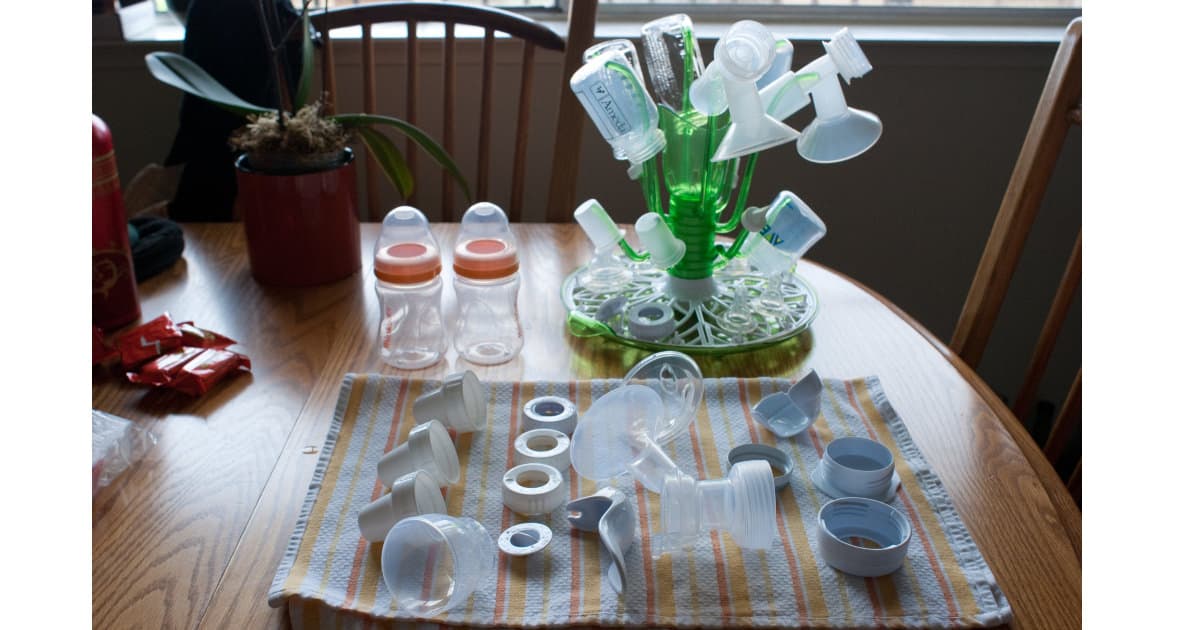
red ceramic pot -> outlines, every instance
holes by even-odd
[[[255,280],[267,285],[300,287],[328,283],[351,275],[361,268],[360,231],[357,213],[357,185],[351,149],[346,147],[341,165],[327,170],[261,171],[247,166],[245,154],[236,160],[238,184],[237,205],[244,223],[251,270]]]

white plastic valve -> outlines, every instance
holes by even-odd
[[[776,38],[760,23],[750,20],[736,22],[716,45],[714,65],[723,85],[730,112],[731,124],[721,144],[713,156],[712,161],[719,162],[759,152],[795,139],[800,133],[766,114],[755,82],[770,70],[776,54]],[[711,65],[708,75],[714,72]]]
[[[650,254],[653,264],[664,269],[677,264],[683,257],[686,251],[686,244],[674,235],[661,216],[654,213],[646,213],[639,218],[635,225],[635,229],[642,244]]]

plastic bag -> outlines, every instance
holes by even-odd
[[[102,488],[108,485],[127,469],[143,457],[150,448],[156,443],[156,439],[151,432],[139,427],[130,420],[92,409],[92,437],[93,455],[92,474],[93,496]]]

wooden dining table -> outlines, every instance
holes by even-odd
[[[467,366],[452,350],[435,366],[410,373],[384,366],[377,350],[378,307],[369,266],[348,278],[315,288],[264,287],[251,277],[241,224],[185,224],[186,251],[175,267],[138,285],[144,322],[164,312],[236,339],[253,363],[252,372],[230,379],[200,398],[133,385],[113,366],[93,368],[93,407],[136,421],[158,438],[144,458],[93,497],[92,549],[93,625],[100,628],[250,628],[287,626],[286,609],[269,608],[266,594],[295,524],[331,421],[343,374],[373,372],[434,378],[469,367],[485,380],[557,380],[619,377],[647,352],[597,338],[576,338],[568,332],[559,290],[564,278],[589,258],[591,246],[575,224],[514,224],[522,258],[519,308],[526,341],[520,357],[500,366]],[[821,308],[810,331],[765,350],[697,358],[705,377],[752,376],[798,377],[812,367],[824,377],[847,378],[877,375],[916,443],[944,484],[1013,609],[1013,627],[1066,628],[1081,626],[1081,512],[1025,430],[988,386],[928,331],[880,295],[832,269],[802,260],[797,270],[817,291]],[[379,224],[362,224],[362,260],[368,266]],[[434,232],[445,250],[453,243],[455,224],[437,224]],[[448,266],[443,306],[454,308]]]

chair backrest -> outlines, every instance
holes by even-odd
[[[505,209],[512,221],[520,220],[525,203],[526,162],[533,100],[534,56],[538,48],[566,54],[559,90],[566,91],[571,69],[575,67],[568,60],[580,58],[593,39],[597,0],[572,0],[567,41],[546,26],[518,14],[497,8],[438,2],[395,2],[366,4],[313,13],[312,22],[326,44],[322,49],[322,78],[330,109],[337,109],[336,73],[329,31],[337,28],[361,26],[363,112],[376,113],[375,45],[372,25],[403,22],[406,26],[406,103],[401,118],[420,127],[418,108],[420,55],[418,23],[441,23],[444,28],[441,107],[443,120],[440,143],[455,159],[472,151],[478,154],[472,189],[477,199],[488,199],[492,173],[490,156],[493,127],[493,103],[496,32],[523,41],[521,69],[511,173],[511,194]],[[468,148],[456,142],[454,125],[456,109],[460,104],[456,94],[456,25],[472,26],[484,29],[482,66],[479,133]],[[539,174],[534,181],[552,181],[555,185],[548,200],[547,217],[560,216],[557,206],[571,204],[578,166],[582,119],[577,112],[570,111],[564,116],[561,112],[556,126],[551,178]],[[463,207],[450,174],[442,172],[440,215],[427,205],[421,206],[432,220],[457,220]],[[372,160],[365,160],[368,218],[378,220],[387,209],[380,207],[378,169]],[[416,179],[418,145],[408,139],[405,157]],[[512,92],[506,85],[503,94]],[[463,173],[471,181],[471,173]]]
[[[1081,108],[1082,18],[1077,18],[1069,24],[1057,52],[955,330],[950,346],[970,367],[977,367],[983,355],[1027,238],[1035,219],[1069,129],[1082,122]],[[1055,344],[1081,281],[1081,232],[1076,241],[1030,360],[1024,379],[1011,408],[1016,418],[1024,420],[1031,410]],[[1058,461],[1072,436],[1078,432],[1081,424],[1081,370],[1076,377],[1042,448],[1052,465]],[[1077,462],[1067,483],[1078,502],[1081,464]]]

